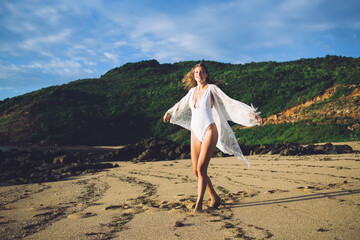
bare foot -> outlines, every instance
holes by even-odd
[[[220,197],[217,198],[213,200],[212,201],[209,207],[212,208],[217,208],[221,205],[222,201]]]
[[[194,209],[194,213],[197,213],[202,212],[202,204],[196,204]]]

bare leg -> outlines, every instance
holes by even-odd
[[[201,147],[202,143],[198,139],[192,131],[191,132],[191,155],[193,170],[194,175],[198,178],[198,163]],[[211,181],[209,181],[206,187],[206,190],[210,196],[213,202],[220,199],[216,193],[212,185]]]
[[[212,206],[216,206],[220,202],[220,198],[215,191],[213,187],[210,179],[207,174],[207,169],[212,155],[215,149],[218,137],[217,129],[215,124],[211,124],[208,128],[205,133],[202,144],[192,133],[191,146],[191,152],[193,165],[193,169],[195,174],[198,178],[198,197],[195,209],[195,211],[202,211],[202,205],[204,194],[206,188],[212,200]]]

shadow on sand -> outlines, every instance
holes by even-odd
[[[360,189],[356,189],[354,190],[348,190],[333,192],[321,193],[311,194],[293,197],[268,200],[263,201],[251,202],[236,204],[229,204],[229,208],[233,208],[250,207],[267,205],[276,204],[286,203],[302,201],[318,199],[325,198],[330,198],[340,196],[351,195],[360,193]]]

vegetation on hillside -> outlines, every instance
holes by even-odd
[[[255,128],[241,129],[236,129],[235,131],[239,144],[246,145],[271,144],[289,142],[305,144],[327,142],[342,142],[359,140],[359,131],[355,132],[349,130],[347,125],[334,123],[325,125],[306,120],[294,123],[287,123],[264,125]]]
[[[136,142],[150,136],[164,137],[172,134],[180,141],[185,141],[183,131],[174,135],[180,128],[170,124],[163,124],[162,119],[164,112],[184,96],[187,92],[181,88],[181,78],[198,62],[190,61],[168,64],[160,64],[155,60],[129,63],[109,71],[98,79],[85,79],[72,82],[68,84],[46,88],[14,98],[4,100],[0,102],[0,144],[20,144],[31,143],[73,145],[118,145]],[[263,117],[266,117],[308,100],[320,94],[330,87],[339,84],[347,85],[360,83],[360,58],[353,58],[333,56],[327,56],[323,58],[311,59],[304,59],[288,62],[266,62],[242,64],[228,64],[209,61],[204,61],[209,69],[211,78],[222,81],[219,87],[232,98],[259,107]],[[264,126],[244,130],[243,134],[237,131],[238,136],[250,143],[261,141],[261,137],[256,140],[250,140],[258,135],[257,131],[266,131],[272,127]],[[295,138],[282,136],[272,141],[301,141],[301,137]],[[343,138],[350,137],[349,133],[343,133]],[[347,94],[345,89],[336,94]],[[271,131],[282,126],[275,126]],[[294,124],[289,128],[295,128]]]

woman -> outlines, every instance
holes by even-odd
[[[164,122],[170,122],[191,130],[191,155],[193,171],[198,180],[198,198],[195,207],[195,212],[202,212],[202,205],[204,194],[206,189],[211,198],[210,208],[216,208],[221,204],[221,199],[215,191],[210,179],[207,174],[207,170],[212,154],[217,146],[223,153],[234,155],[244,160],[250,166],[249,162],[245,159],[239,146],[235,136],[227,121],[229,120],[249,127],[260,124],[261,118],[254,108],[230,98],[226,95],[210,80],[208,71],[204,63],[199,63],[190,70],[182,80],[185,88],[190,89],[187,95],[164,114]]]

